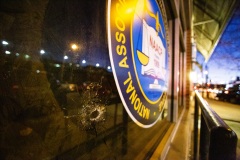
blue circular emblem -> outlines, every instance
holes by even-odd
[[[166,46],[167,46],[165,38],[166,38],[165,33],[164,23],[162,17],[159,7],[155,1],[139,1],[137,4],[132,25],[132,39],[133,55],[135,67],[135,71],[137,76],[139,85],[144,96],[150,103],[156,103],[160,99],[163,92],[166,91],[167,71],[168,60]]]
[[[166,34],[163,16],[163,6],[160,10],[159,3],[162,7],[162,3],[155,0],[137,0],[135,1],[109,0],[108,5],[108,37],[110,58],[116,83],[122,102],[130,117],[140,126],[146,128],[153,126],[159,118],[164,108],[166,97],[168,74],[168,58]]]

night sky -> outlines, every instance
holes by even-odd
[[[240,76],[240,5],[239,5],[233,15],[221,37],[218,44],[215,49],[212,55],[207,63],[204,63],[204,59],[202,55],[198,52],[197,55],[197,61],[201,64],[205,65],[204,70],[208,70],[208,82],[215,83],[228,83],[232,80],[236,78],[238,76]]]

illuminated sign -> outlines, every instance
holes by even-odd
[[[117,87],[122,101],[126,110],[133,121],[141,127],[148,128],[154,125],[157,121],[162,113],[167,95],[168,65],[168,58],[166,34],[164,20],[162,14],[163,8],[161,3],[154,0],[108,0],[108,37],[109,51],[112,68]],[[160,11],[159,3],[160,3],[161,9]]]

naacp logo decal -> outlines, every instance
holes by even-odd
[[[133,121],[141,127],[148,128],[155,124],[163,112],[166,98],[168,70],[168,57],[165,25],[163,17],[164,11],[162,2],[158,2],[155,0],[108,0],[108,39],[110,59],[116,84],[122,101],[126,110]]]

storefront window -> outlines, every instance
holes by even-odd
[[[167,105],[158,121],[153,127],[145,129],[138,126],[130,119],[121,102],[114,79],[108,51],[106,22],[107,2],[100,0],[89,0],[85,1],[73,0],[10,0],[0,1],[0,52],[0,125],[0,159],[121,159],[146,158],[150,156],[164,135],[170,124],[166,119]]]

